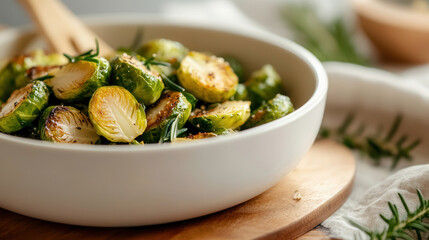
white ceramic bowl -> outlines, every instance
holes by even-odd
[[[282,76],[288,94],[295,105],[296,111],[279,120],[233,135],[197,141],[189,143],[139,146],[113,146],[63,145],[0,134],[0,207],[25,215],[41,219],[64,223],[92,226],[132,226],[163,223],[191,218],[215,212],[243,202],[261,193],[275,184],[286,173],[294,168],[313,143],[319,129],[323,114],[327,91],[327,77],[321,64],[309,53],[301,47],[289,41],[267,33],[247,32],[243,30],[204,24],[165,20],[149,20],[99,19],[90,24],[101,37],[114,46],[127,45],[132,41],[137,27],[144,26],[144,40],[161,37],[177,40],[194,50],[208,51],[218,54],[229,54],[239,57],[248,71],[257,70],[264,64],[271,63]],[[8,30],[0,33],[0,48],[16,53],[40,40],[34,34],[19,30]]]

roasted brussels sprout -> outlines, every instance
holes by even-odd
[[[227,101],[211,109],[207,110],[202,107],[192,112],[190,117],[188,121],[194,126],[200,130],[204,132],[212,132],[222,128],[226,129],[230,129],[234,130],[242,125],[246,122],[250,115],[250,101]]]
[[[103,136],[110,141],[115,142],[130,142],[143,133],[146,128],[147,124],[144,108],[134,97],[129,91],[122,87],[118,86],[105,86],[97,89],[89,102],[89,117],[98,134]]]
[[[252,111],[251,117],[249,119],[241,128],[242,130],[250,128],[261,125],[280,118],[294,111],[294,108],[289,98],[289,97],[279,94],[277,94],[274,98],[263,104],[258,108]]]
[[[236,93],[229,99],[232,100],[248,100],[248,91],[244,84],[238,84],[237,86]]]
[[[282,82],[279,75],[271,65],[265,65],[259,70],[253,73],[250,78],[245,83],[249,93],[249,98],[252,103],[252,109],[259,106],[263,101],[267,101],[273,98],[277,94],[283,92]]]
[[[17,89],[24,87],[25,85],[29,83],[28,79],[26,77],[26,71],[30,68],[36,66],[43,66],[60,65],[65,64],[66,60],[62,55],[58,54],[53,54],[47,55],[41,50],[36,50],[27,55],[21,55],[14,58],[9,61],[0,71],[0,101],[6,101],[12,92]]]
[[[143,138],[144,142],[149,143],[159,142],[162,136],[162,132],[166,132],[166,128],[171,127],[175,127],[175,130],[182,128],[188,119],[192,110],[192,106],[191,104],[182,93],[173,91],[165,91],[162,95],[160,99],[147,111],[147,115],[148,125],[147,130],[143,134]],[[172,126],[172,122],[177,121],[176,125]]]
[[[244,77],[245,73],[244,68],[242,64],[237,58],[230,56],[223,56],[224,60],[229,63],[234,72],[237,76],[239,79],[239,83],[244,82]]]
[[[189,50],[179,42],[166,39],[155,39],[143,45],[137,52],[140,55],[146,58],[150,58],[154,55],[156,60],[170,63],[173,68],[178,68],[181,61],[185,57]]]
[[[158,100],[164,88],[164,85],[161,76],[157,72],[151,71],[141,62],[137,58],[129,56],[129,55],[125,53],[115,58],[112,62],[112,69],[111,82],[115,85],[122,86],[131,92],[138,101],[143,103],[147,105],[153,104],[156,100]]]
[[[179,83],[188,91],[198,98],[206,102],[212,103],[225,101],[235,94],[238,82],[238,78],[233,71],[228,63],[221,58],[218,58],[214,56],[210,56],[196,52],[189,52],[187,56],[183,59],[177,72]]]
[[[105,58],[94,58],[94,61],[88,61],[82,60],[68,63],[58,71],[52,79],[48,79],[46,82],[48,86],[52,87],[54,93],[57,98],[61,100],[65,100],[71,102],[90,98],[96,89],[107,84],[110,71],[110,64]]]
[[[101,141],[88,117],[74,107],[68,106],[51,106],[46,108],[39,121],[40,139],[57,143],[67,143],[90,144],[94,144]]]
[[[20,89],[14,91],[9,98],[6,103],[2,105],[0,113],[0,131],[7,133],[12,133],[17,131],[25,127],[30,125],[36,118],[40,116],[46,106],[48,102],[49,95],[49,91],[45,84],[40,81],[36,81],[35,83],[31,83]]]

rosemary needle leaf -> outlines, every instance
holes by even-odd
[[[402,195],[399,192],[398,195],[405,210],[405,216],[400,216],[396,205],[395,205],[390,202],[388,204],[392,214],[392,218],[387,218],[381,214],[379,215],[388,226],[387,230],[386,228],[381,232],[374,232],[367,229],[353,221],[349,220],[350,224],[364,232],[370,239],[379,240],[393,240],[398,239],[413,240],[413,231],[418,238],[418,239],[422,239],[421,232],[429,232],[429,225],[423,221],[429,220],[429,200],[425,200],[420,190],[416,189],[419,200],[419,205],[415,211],[411,212],[406,201]]]
[[[164,74],[161,74],[163,81],[166,87],[171,90],[180,92],[184,92],[185,90],[184,88],[175,83],[171,80]]]
[[[159,140],[159,143],[162,143],[168,140],[170,129],[171,126],[175,119],[173,119],[175,118],[171,119],[167,122],[165,126],[162,130],[161,132],[161,136]]]
[[[362,65],[369,65],[369,61],[364,57],[359,54],[354,45],[353,34],[350,32],[343,19],[337,19],[334,21],[327,23],[323,22],[317,15],[316,11],[311,6],[299,4],[287,4],[282,10],[281,14],[287,24],[294,32],[297,40],[300,43],[315,55],[321,61],[332,61],[349,62]]]
[[[171,126],[170,135],[170,141],[173,142],[175,141],[178,134],[177,135],[178,129],[178,125],[181,115],[179,115],[181,114],[177,115]]]
[[[402,195],[403,194],[398,193],[398,195],[404,208],[406,211],[407,215],[410,215],[410,212],[408,206],[405,201]]]
[[[88,61],[98,63],[98,59],[94,59],[99,56],[99,44],[97,39],[95,39],[96,48],[95,53],[91,53],[95,50],[92,49],[85,52],[75,57],[73,57],[69,55],[64,53],[63,55],[67,58],[70,63],[72,63],[83,60],[86,61]]]
[[[349,113],[337,129],[332,129],[322,128],[319,134],[319,137],[324,138],[329,138],[335,140],[353,150],[357,150],[371,159],[375,165],[380,165],[382,160],[387,159],[391,159],[391,169],[395,168],[401,160],[412,160],[411,151],[417,147],[421,143],[421,139],[416,139],[409,144],[407,144],[408,136],[404,135],[397,139],[396,135],[402,121],[402,117],[399,115],[395,117],[386,135],[384,136],[382,127],[377,128],[376,134],[365,136],[364,134],[365,125],[362,123],[359,124],[357,130],[352,130],[355,118],[354,114]]]

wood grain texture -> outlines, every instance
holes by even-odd
[[[311,230],[329,216],[342,205],[350,193],[355,171],[355,165],[353,157],[350,151],[344,147],[331,141],[317,141],[295,170],[286,176],[276,185],[262,194],[242,204],[220,212],[199,218],[169,224],[132,228],[92,228],[52,223],[29,218],[0,209],[0,239],[92,239],[172,239],[176,240],[187,239],[294,239]],[[300,240],[317,239],[314,235],[326,240],[327,234],[317,230],[307,234]],[[295,191],[299,191],[303,197],[299,200],[294,199]]]

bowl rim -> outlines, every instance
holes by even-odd
[[[82,18],[90,27],[110,25],[131,25],[135,24],[148,25],[156,25],[173,26],[198,29],[203,29],[237,35],[262,41],[287,50],[298,57],[309,66],[315,78],[315,89],[311,97],[299,108],[292,113],[286,116],[271,122],[234,134],[212,138],[203,139],[196,141],[182,143],[164,144],[145,144],[144,147],[136,145],[97,145],[75,144],[61,144],[15,136],[9,135],[4,133],[0,133],[0,142],[6,141],[28,146],[56,150],[84,151],[93,152],[131,152],[173,151],[180,149],[184,149],[235,141],[252,136],[261,135],[266,131],[275,129],[292,122],[296,121],[314,108],[322,101],[326,99],[328,88],[328,78],[325,70],[322,64],[316,57],[303,47],[292,41],[269,32],[263,29],[259,29],[252,27],[244,27],[240,25],[228,25],[213,21],[197,21],[190,19],[181,19],[176,17],[172,17],[125,15],[106,15],[100,14]],[[0,32],[0,39],[8,39],[13,38],[27,32],[35,32],[27,26],[17,28],[7,29]]]

